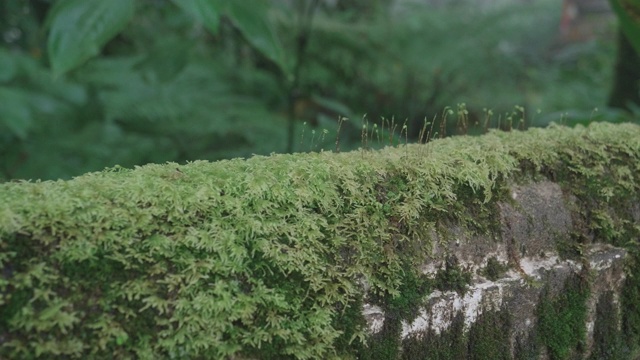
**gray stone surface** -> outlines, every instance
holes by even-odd
[[[562,291],[568,276],[583,273],[583,266],[588,266],[591,283],[591,294],[588,302],[587,335],[587,349],[591,346],[596,305],[601,294],[611,291],[617,299],[624,280],[624,268],[625,250],[593,241],[582,248],[582,260],[562,259],[558,251],[558,243],[570,240],[574,225],[570,209],[572,200],[564,194],[557,184],[550,182],[540,182],[525,186],[514,186],[511,193],[512,201],[500,203],[501,238],[486,236],[467,235],[459,226],[452,225],[448,234],[453,238],[445,245],[435,245],[433,257],[425,262],[422,270],[427,274],[435,274],[449,255],[455,255],[463,267],[473,273],[472,284],[463,296],[453,291],[447,292],[435,291],[430,294],[416,319],[409,323],[404,321],[402,337],[431,328],[437,333],[449,327],[457,314],[463,313],[467,330],[484,309],[507,308],[512,317],[512,350],[517,340],[527,339],[536,323],[536,308],[545,287],[553,297]],[[510,269],[499,279],[492,281],[478,274],[478,269],[485,267],[490,257],[495,257],[502,262],[509,263]],[[366,303],[364,313],[372,333],[379,332],[384,321],[384,311],[380,308]],[[443,243],[436,236],[437,244]]]

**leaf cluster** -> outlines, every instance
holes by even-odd
[[[0,7],[0,29],[5,34],[0,51],[0,128],[0,180],[20,178],[61,179],[119,164],[128,167],[147,163],[180,162],[196,159],[213,160],[282,151],[323,148],[340,135],[344,150],[356,148],[361,141],[359,121],[346,122],[342,134],[336,134],[336,118],[358,119],[364,112],[374,121],[396,117],[408,125],[403,137],[416,140],[424,119],[455,103],[483,104],[494,108],[496,115],[485,128],[500,126],[500,116],[504,124],[514,103],[526,107],[525,125],[545,125],[560,114],[536,117],[530,109],[541,108],[546,112],[600,106],[606,99],[606,89],[600,85],[609,81],[613,48],[605,42],[588,45],[577,51],[569,48],[562,57],[550,54],[561,4],[552,0],[523,3],[497,2],[489,7],[470,0],[458,1],[453,7],[439,6],[437,1],[424,3],[376,0],[272,2],[257,0],[250,3],[214,0],[185,0],[131,1],[69,0],[28,2],[7,0]],[[618,121],[626,116],[604,110],[597,114],[570,112],[570,121],[581,122],[594,119]],[[469,106],[469,122],[476,125],[482,116],[479,109]],[[301,139],[299,146],[289,147],[292,138]],[[445,134],[456,131],[453,123]]]
[[[242,6],[220,6],[219,17],[223,19],[241,17],[246,21],[221,22],[216,30],[218,38],[212,47],[200,24],[193,24],[189,11],[181,12],[170,2],[94,1],[63,0],[51,6],[44,2],[24,5],[24,15],[17,18],[34,26],[25,38],[35,33],[48,35],[48,52],[43,49],[39,40],[23,44],[16,42],[0,48],[0,99],[5,105],[0,110],[0,149],[2,178],[62,178],[119,164],[129,166],[151,162],[182,161],[189,159],[215,159],[271,152],[284,142],[285,134],[277,128],[283,118],[269,107],[270,96],[263,99],[248,91],[246,87],[277,87],[277,83],[263,72],[255,73],[249,86],[246,78],[240,78],[242,71],[233,50],[269,36],[271,30],[264,18],[265,6],[241,10]],[[237,27],[255,34],[249,40],[235,33]],[[38,12],[44,12],[47,17],[39,23]],[[6,6],[8,11],[16,1],[9,1]],[[192,2],[179,1],[188,8]],[[216,7],[213,1],[206,6]]]

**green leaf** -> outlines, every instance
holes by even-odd
[[[640,55],[640,0],[610,0],[612,7],[617,15],[620,22],[620,26],[627,38]]]
[[[145,60],[136,65],[135,69],[142,71],[149,70],[154,74],[156,78],[163,82],[167,82],[174,79],[179,74],[180,74],[188,63],[189,57],[189,51],[191,44],[183,38],[168,36],[163,41],[158,43],[154,48],[150,50]]]
[[[173,2],[185,12],[192,17],[198,22],[203,24],[212,34],[217,34],[219,26],[219,19],[221,14],[224,9],[224,3],[219,0],[174,0]]]
[[[134,2],[130,0],[59,0],[50,13],[47,22],[50,26],[50,31],[47,43],[47,47],[54,75],[58,76],[76,67],[88,59],[98,54],[103,46],[123,29],[133,16],[134,10]]]
[[[0,87],[0,111],[0,129],[3,125],[6,127],[16,136],[22,139],[26,138],[28,130],[31,128],[32,122],[32,113],[29,101],[29,94],[17,89],[5,87]]]
[[[285,74],[290,75],[291,70],[286,58],[286,54],[285,50],[268,18],[269,3],[263,0],[254,0],[250,1],[232,1],[228,3],[229,7],[227,14],[232,22],[237,27],[244,37],[251,45],[265,56],[274,62]]]
[[[290,75],[290,69],[285,56],[286,52],[268,19],[268,12],[270,8],[270,2],[263,0],[241,1],[207,0],[174,0],[175,4],[197,21],[202,23],[210,31],[214,34],[218,33],[220,15],[226,15],[247,41],[253,47],[275,63],[285,74]]]
[[[16,72],[16,63],[12,54],[8,51],[4,49],[0,49],[0,82],[6,82],[11,80],[15,76]]]

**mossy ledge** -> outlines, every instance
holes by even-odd
[[[562,126],[507,133],[496,131],[480,137],[456,137],[377,151],[281,155],[207,163],[148,165],[133,169],[114,168],[81,176],[70,181],[1,183],[0,189],[0,358],[29,358],[358,359],[459,359],[597,358],[614,347],[616,359],[637,357],[640,333],[640,126],[593,124],[588,127],[567,128]],[[565,323],[553,323],[554,318],[567,318]],[[497,264],[509,266],[494,272]],[[482,277],[490,270],[492,279]]]

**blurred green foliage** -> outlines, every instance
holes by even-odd
[[[621,29],[629,40],[637,52],[640,53],[640,0],[610,0],[610,3],[619,20]]]
[[[556,40],[561,5],[554,0],[520,2],[460,0],[442,7],[437,1],[421,3],[397,0],[281,1],[253,0],[249,2],[216,0],[110,0],[4,0],[0,6],[0,181],[18,178],[66,178],[117,164],[127,167],[152,162],[210,160],[274,152],[334,149],[339,116],[351,118],[342,125],[341,150],[360,146],[363,114],[373,123],[394,117],[402,125],[406,118],[409,138],[417,139],[425,117],[431,118],[446,107],[466,102],[471,126],[484,120],[482,107],[493,108],[493,128],[517,105],[523,106],[526,126],[544,126],[551,121],[620,120],[621,114],[604,109],[614,58],[614,42],[606,40],[561,46]]]

